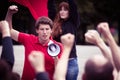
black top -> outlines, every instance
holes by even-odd
[[[74,1],[75,0],[68,0],[68,2],[70,7],[70,11],[69,15],[70,13],[68,20],[64,21],[62,25],[62,34],[57,36],[57,37],[54,38],[56,41],[61,42],[60,39],[61,35],[68,34],[66,33],[71,33],[75,35],[75,39],[73,47],[70,54],[70,58],[72,58],[77,57],[76,52],[76,39],[77,41],[76,36],[77,27],[78,27],[80,22],[79,19],[78,12],[77,11],[77,7]],[[54,13],[56,13],[55,9],[55,5],[54,2],[55,4],[54,0],[48,0],[48,11],[49,13],[48,14],[51,19],[54,20],[56,14]]]
[[[2,48],[1,59],[5,60],[10,66],[12,71],[12,69],[14,64],[14,57],[13,46],[11,37],[4,37],[2,40]]]
[[[36,80],[50,80],[47,72],[39,72],[41,73],[37,73],[36,76]]]

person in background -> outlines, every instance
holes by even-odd
[[[53,75],[55,68],[55,64],[56,58],[60,58],[63,48],[62,44],[53,40],[51,36],[52,32],[53,23],[52,20],[47,17],[43,16],[37,19],[36,24],[35,22],[35,27],[37,35],[37,36],[30,34],[20,32],[12,28],[12,18],[13,14],[17,12],[18,11],[18,7],[14,5],[13,5],[9,7],[6,15],[6,19],[9,23],[10,31],[12,39],[18,42],[19,42],[24,45],[25,49],[25,58],[24,65],[23,69],[22,80],[33,80],[35,77],[35,72],[31,65],[30,64],[29,60],[28,62],[28,57],[31,52],[35,50],[36,51],[40,51],[44,53],[45,59],[45,69],[48,73],[50,78],[50,80],[53,80]],[[60,54],[55,58],[51,56],[48,54],[48,50],[47,49],[50,43],[55,43],[59,45],[60,47],[60,52],[59,52]]]
[[[82,76],[82,80],[114,80],[113,72],[114,68],[112,64],[108,59],[101,55],[95,55],[93,56],[86,61],[84,69],[84,74]]]
[[[53,0],[48,0],[48,14],[50,18],[54,21],[53,24],[53,31],[52,35],[55,40],[59,42],[61,42],[60,37],[65,34],[70,33],[74,35],[75,36],[74,43],[72,49],[70,53],[68,65],[67,75],[66,76],[66,80],[77,80],[78,72],[79,74],[78,64],[76,50],[76,39],[77,41],[76,36],[77,28],[79,25],[79,21],[80,23],[76,4],[74,1],[75,0],[67,0],[67,2],[64,2],[64,1],[59,4],[58,7],[57,11],[56,12],[55,1]]]
[[[0,80],[20,80],[20,78],[19,74],[15,73],[17,72],[12,72],[12,71],[14,64],[15,59],[14,58],[13,46],[11,37],[9,29],[9,26],[7,21],[0,21],[0,31],[2,34],[2,50],[0,62]]]
[[[112,33],[108,31],[110,31],[107,23],[100,23],[99,25],[98,23],[98,28],[99,34],[96,30],[88,30],[88,31],[85,35],[86,40],[87,42],[95,44],[98,48],[99,47],[102,52],[102,53],[104,56],[106,58],[113,64],[114,68],[114,73],[113,71],[114,79],[116,80],[117,76],[117,74],[118,74],[116,70],[118,69],[115,67],[115,65],[114,60],[112,56],[112,52],[110,48],[108,46],[110,45],[107,46],[103,40],[100,36],[99,33],[101,34],[106,41],[107,41],[107,36],[109,35],[113,36],[110,34]],[[106,37],[104,36],[105,34],[103,33],[109,33]],[[106,26],[108,27],[105,27]]]

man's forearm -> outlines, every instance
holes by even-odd
[[[6,22],[7,20],[9,24],[9,28],[12,29],[12,13],[11,15],[8,11],[5,18]]]
[[[113,35],[109,36],[109,38],[107,40],[108,43],[112,52],[113,60],[116,67],[119,72],[120,68],[120,49],[112,36]]]

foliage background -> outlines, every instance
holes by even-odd
[[[78,10],[80,17],[80,25],[77,32],[78,40],[77,39],[77,44],[84,45],[88,44],[86,42],[85,44],[84,37],[84,33],[89,29],[96,29],[96,25],[100,22],[106,21],[109,22],[111,28],[113,28],[118,32],[115,35],[115,39],[118,44],[120,44],[120,27],[119,29],[120,21],[120,9],[119,11],[120,7],[119,2],[118,0],[75,0],[78,8]],[[9,3],[8,0],[0,0],[0,20],[3,20],[5,17],[7,10],[8,6],[12,4],[14,4],[18,5],[19,9],[19,13],[14,15],[13,18],[13,27],[18,30],[22,32],[25,32],[31,34],[36,34],[35,32],[34,25],[35,21],[34,19],[27,8],[18,4],[14,3]],[[63,1],[65,0],[56,0],[56,6],[57,6],[59,2]],[[13,40],[14,44],[20,44],[18,43],[14,41]],[[0,40],[0,45],[1,43],[1,38]],[[115,26],[114,24],[115,22]]]

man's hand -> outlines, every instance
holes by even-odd
[[[0,32],[2,33],[2,37],[10,36],[9,26],[7,21],[0,21]]]
[[[68,34],[61,36],[61,41],[64,46],[64,47],[71,48],[72,48],[74,41],[74,35],[73,35],[69,33]]]
[[[95,30],[89,30],[87,31],[89,32],[85,33],[85,38],[86,42],[87,42],[97,45],[102,42],[103,42],[103,41],[100,36],[98,32]]]
[[[105,39],[106,38],[110,35],[111,35],[110,29],[109,28],[109,24],[107,22],[103,22],[99,24],[98,23],[97,29],[98,27],[98,30],[102,35]]]
[[[7,21],[0,21],[0,32],[3,32],[7,30],[8,32],[9,30],[9,26]]]
[[[18,7],[15,5],[11,5],[8,9],[8,13],[12,15],[18,12]]]

